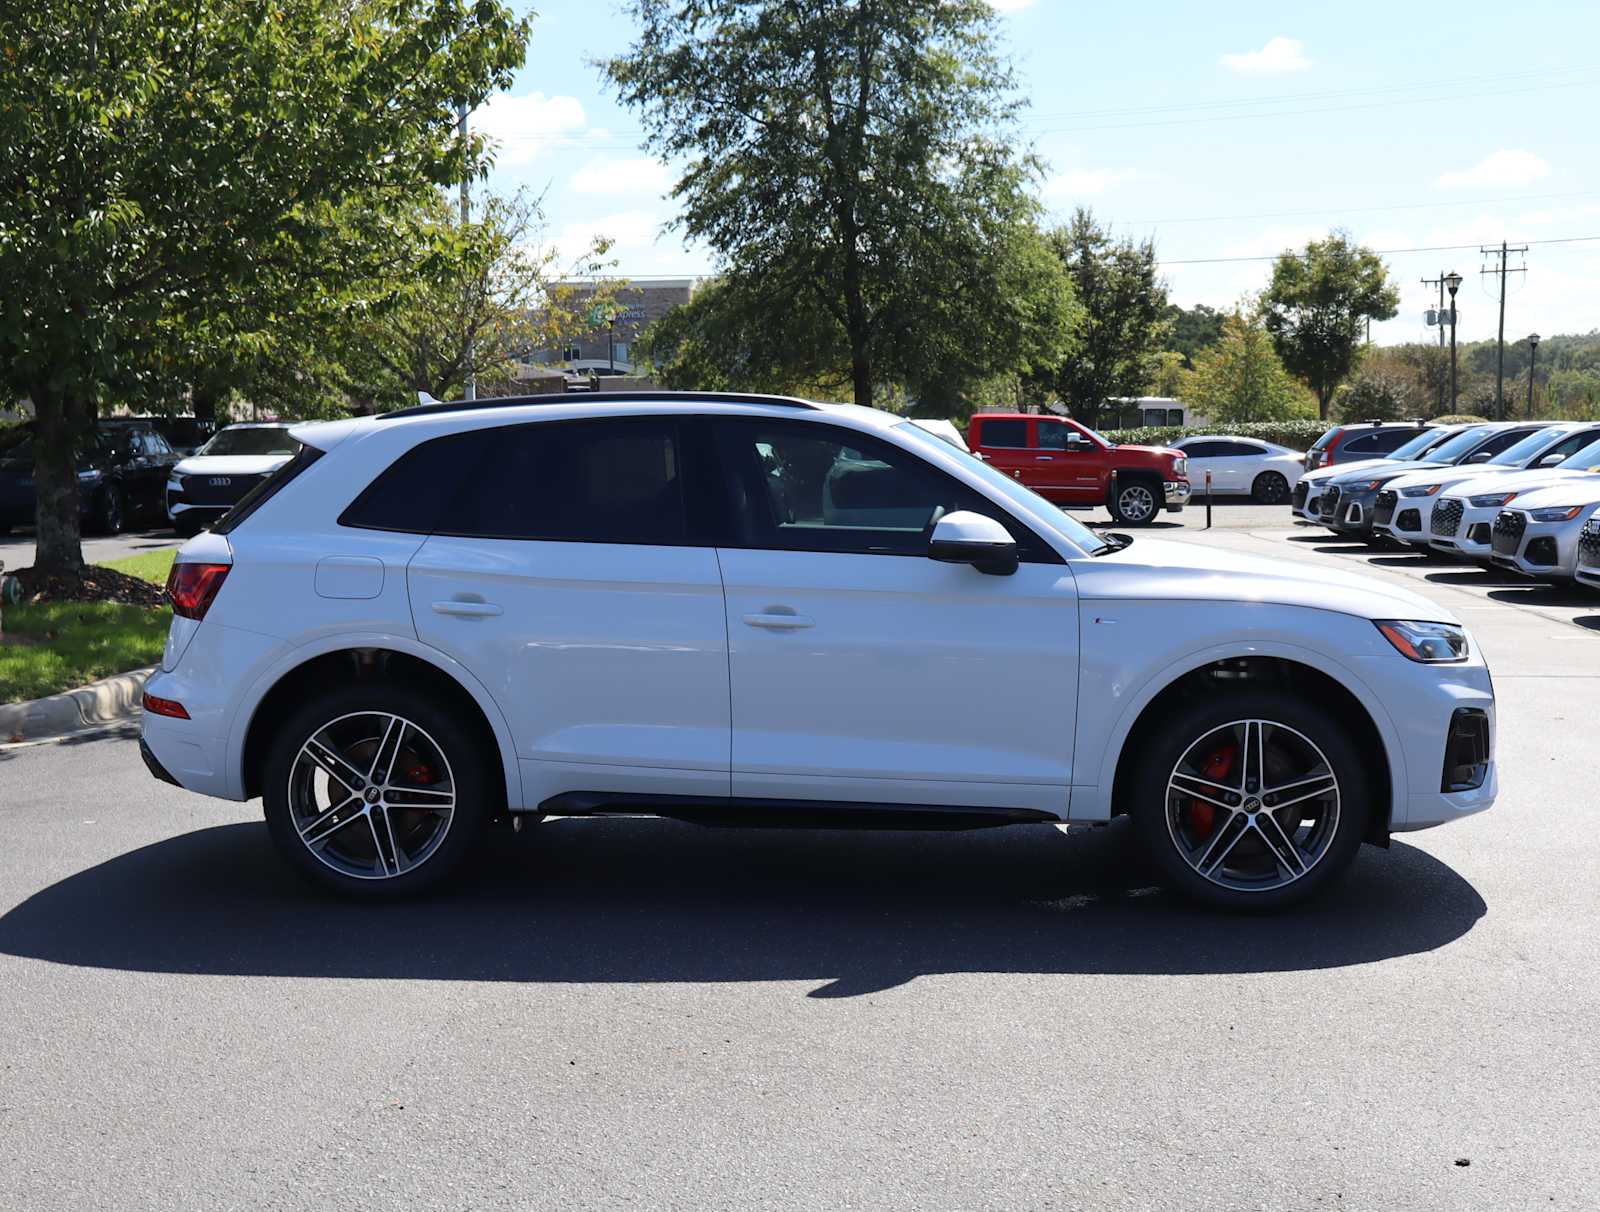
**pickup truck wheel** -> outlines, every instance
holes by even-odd
[[[1253,483],[1251,495],[1258,504],[1278,504],[1288,500],[1290,492],[1286,478],[1280,473],[1269,471],[1258,475]]]
[[[1225,909],[1277,909],[1315,896],[1349,866],[1365,833],[1372,800],[1371,785],[1357,746],[1340,720],[1290,694],[1268,690],[1247,690],[1182,705],[1150,732],[1133,774],[1127,802],[1142,841],[1171,887],[1194,899]]]
[[[1148,525],[1160,510],[1160,486],[1143,479],[1122,479],[1117,483],[1108,505],[1113,520],[1120,524],[1131,525]]]
[[[408,895],[434,886],[451,874],[476,844],[495,807],[488,773],[499,763],[463,723],[433,697],[401,682],[382,681],[336,688],[307,703],[281,726],[268,751],[263,798],[269,834],[283,856],[302,877],[342,895],[371,899]]]

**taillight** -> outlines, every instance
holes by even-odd
[[[186,720],[191,718],[184,705],[180,702],[151,695],[147,692],[143,692],[141,701],[141,705],[144,711],[151,714]]]
[[[220,589],[231,566],[227,564],[178,562],[173,565],[166,586],[166,592],[176,615],[197,620],[203,619]]]
[[[1322,460],[1324,464],[1331,464],[1334,460],[1334,452],[1345,432],[1343,429],[1335,431],[1322,453]]]

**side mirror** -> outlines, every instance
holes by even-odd
[[[1565,461],[1566,456],[1558,454],[1552,454],[1544,457],[1538,462],[1537,466],[1541,468],[1550,467],[1554,467]]]
[[[974,512],[958,511],[942,516],[934,526],[929,547],[929,557],[940,562],[967,564],[988,575],[1006,576],[1015,573],[1020,563],[1016,544],[1009,532],[996,520]]]
[[[1489,452],[1483,451],[1474,454],[1468,458],[1467,463],[1472,464],[1478,464],[1488,462],[1492,456]]]
[[[1071,431],[1067,437],[1064,449],[1068,451],[1079,452],[1090,448],[1092,443],[1080,434]]]

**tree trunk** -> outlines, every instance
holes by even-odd
[[[854,403],[864,407],[872,407],[873,393],[870,366],[868,357],[864,348],[852,353],[852,372]]]
[[[78,572],[84,566],[81,541],[80,493],[74,456],[74,437],[80,426],[87,428],[90,409],[44,392],[32,395],[36,414],[33,442],[36,495],[36,548],[34,568],[53,574]]]
[[[197,421],[215,422],[218,393],[208,385],[196,385],[191,392],[191,399],[193,414]]]

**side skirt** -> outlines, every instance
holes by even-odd
[[[1043,811],[1025,809],[773,799],[716,799],[667,795],[567,792],[541,802],[538,813],[559,816],[650,815],[707,826],[902,830],[967,830],[1019,824],[1059,823],[1061,819]]]

